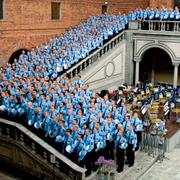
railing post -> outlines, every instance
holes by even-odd
[[[151,22],[151,31],[153,31],[153,24],[154,24],[152,20]]]
[[[160,29],[162,32],[163,27],[162,20],[160,23]]]
[[[31,144],[32,152],[36,153],[34,152],[36,152],[35,143],[33,141]]]
[[[88,61],[88,60],[84,63],[86,63],[86,68],[89,66]]]
[[[108,45],[105,46],[106,52],[108,52]]]
[[[108,46],[108,50],[112,49],[111,48],[111,43],[109,43]]]
[[[45,151],[43,151],[43,157],[46,162],[47,160],[47,152]]]
[[[73,75],[72,70],[69,74],[71,80],[73,77]]]
[[[98,59],[101,55],[100,54],[100,50],[97,54],[98,54]]]
[[[22,134],[20,134],[20,143],[23,144],[24,144],[24,135]]]
[[[151,29],[151,23],[152,22],[148,21],[148,26],[150,32]]]
[[[173,32],[174,31],[175,33],[176,29],[176,22],[174,22]]]
[[[139,21],[138,22],[138,29],[141,30],[141,23],[143,22]]]
[[[6,127],[6,133],[7,137],[10,137],[10,132],[9,127]]]
[[[84,63],[84,69],[86,69],[86,60]]]
[[[116,44],[118,44],[118,38],[116,38],[115,42],[116,40]]]
[[[165,22],[163,22],[163,31],[165,31]]]
[[[179,26],[179,22],[177,22],[177,31],[179,31],[180,27]]]
[[[80,64],[79,67],[79,72],[83,71],[82,70],[82,64]]]
[[[125,38],[125,34],[123,33],[121,36],[123,41]]]
[[[75,77],[77,74],[77,68],[75,68],[74,73],[75,71]]]
[[[92,58],[89,58],[88,61],[89,61],[89,65],[93,64],[92,63]]]

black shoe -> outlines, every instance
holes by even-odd
[[[134,164],[129,164],[128,167],[132,167],[133,165]]]
[[[127,160],[125,163],[126,165],[130,163],[128,162]]]

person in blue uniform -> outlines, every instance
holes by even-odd
[[[130,114],[127,114],[125,118],[125,120],[122,124],[123,131],[126,133],[129,129],[130,125],[131,127]]]
[[[132,167],[134,165],[135,155],[135,151],[137,144],[137,136],[133,129],[133,126],[130,126],[129,129],[126,134],[126,138],[128,145],[126,152],[127,160],[126,164],[129,164],[129,167]]]
[[[85,132],[85,134],[83,138],[84,144],[85,142],[86,150],[87,152],[85,157],[84,158],[84,163],[87,170],[86,172],[86,176],[90,175],[92,170],[92,165],[91,158],[92,160],[94,145],[93,136],[94,135],[90,134],[90,130],[88,129],[86,129]]]
[[[79,165],[79,166],[83,167],[84,165],[83,159],[85,158],[81,157],[80,156],[80,152],[83,151],[84,147],[85,149],[85,144],[83,140],[83,136],[80,134],[78,134],[78,136],[76,140],[73,141],[75,142],[71,145],[68,146],[71,148],[71,149],[69,153],[73,152],[72,153],[72,157],[73,161]],[[86,155],[84,154],[82,153],[82,155]],[[78,159],[80,158],[81,160]]]
[[[142,140],[142,136],[143,126],[142,120],[139,119],[138,114],[139,113],[135,112],[134,111],[133,116],[131,120],[131,124],[134,128],[134,132],[136,133],[137,137],[137,145],[135,150],[137,151],[139,148],[139,146]]]

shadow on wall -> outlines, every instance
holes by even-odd
[[[14,59],[18,59],[19,57],[22,53],[22,51],[25,51],[26,54],[28,51],[27,49],[20,49],[16,51],[11,55],[10,59],[9,57],[9,62],[7,63],[13,64],[14,60]]]

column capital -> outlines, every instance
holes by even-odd
[[[180,63],[180,62],[173,62],[172,64],[173,66],[178,67]]]
[[[140,62],[142,60],[139,58],[134,58],[134,62]]]

